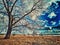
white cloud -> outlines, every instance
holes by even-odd
[[[56,17],[56,14],[53,12],[47,16],[50,18]]]
[[[56,23],[57,22],[51,21],[52,25],[55,25]]]

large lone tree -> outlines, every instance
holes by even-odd
[[[17,20],[15,20],[15,18],[13,14],[13,13],[15,9],[15,7],[19,7],[20,6],[16,6],[16,3],[20,0],[2,0],[2,4],[4,5],[4,10],[5,8],[6,12],[2,12],[0,11],[2,13],[3,13],[8,16],[8,29],[6,34],[5,39],[9,39],[12,31],[13,26],[14,27],[16,27],[16,24],[23,19],[23,18],[31,13],[37,9],[36,7],[39,7],[39,9],[43,9],[40,7],[40,3],[42,2],[39,2],[43,0],[40,0],[36,1],[28,12],[26,11],[27,12],[23,14],[22,12],[22,16]],[[32,28],[27,25],[30,23],[24,25],[22,26],[26,26],[31,29]],[[20,8],[19,12],[21,10]],[[24,4],[23,3],[23,5],[24,5]],[[22,6],[22,5],[21,4],[21,6]],[[18,12],[18,11],[17,10],[17,12]],[[24,12],[24,11],[23,10],[23,12]],[[20,16],[20,15],[19,14],[19,16]],[[34,18],[33,17],[33,19],[34,19]]]

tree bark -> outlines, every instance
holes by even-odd
[[[11,34],[12,29],[9,25],[8,30],[4,39],[9,39]]]
[[[12,19],[11,21],[12,18],[10,13],[8,14],[9,16],[8,15],[9,20],[8,25],[8,29],[4,39],[9,39],[11,34],[12,28]]]

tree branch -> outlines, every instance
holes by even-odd
[[[6,1],[8,12],[10,12],[9,10],[9,6],[10,2],[9,4],[10,0],[6,0]]]
[[[27,25],[20,25],[18,26],[14,26],[13,28],[21,26],[25,26],[24,27]]]
[[[39,1],[35,3],[32,8],[33,9],[41,0],[37,0]]]
[[[7,8],[9,5],[9,4],[8,0],[6,0],[6,2]]]
[[[35,3],[31,9],[31,11],[26,14],[19,19],[11,25],[15,25],[17,23],[26,16],[36,9],[36,8],[33,7],[37,5],[37,3],[41,2],[40,1],[40,0],[39,1]]]
[[[7,5],[6,4],[4,0],[2,0],[3,3],[6,10],[8,11]]]
[[[36,28],[39,27],[40,27],[39,30],[42,26],[37,25],[39,26],[37,26],[38,27],[31,27],[33,25],[30,25],[29,23],[24,25],[14,26],[13,28],[21,26],[25,27],[31,30],[33,29],[34,30],[39,28]]]
[[[32,9],[31,11],[26,14],[20,18],[15,22],[11,25],[14,25],[22,19],[33,11]],[[34,8],[34,10],[35,10],[35,9]]]
[[[15,5],[18,0],[15,0],[15,1],[12,6],[10,13],[12,12]]]

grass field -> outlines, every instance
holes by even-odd
[[[10,39],[3,39],[4,35],[0,35],[0,45],[60,45],[60,36],[32,36],[20,35],[11,36]]]

